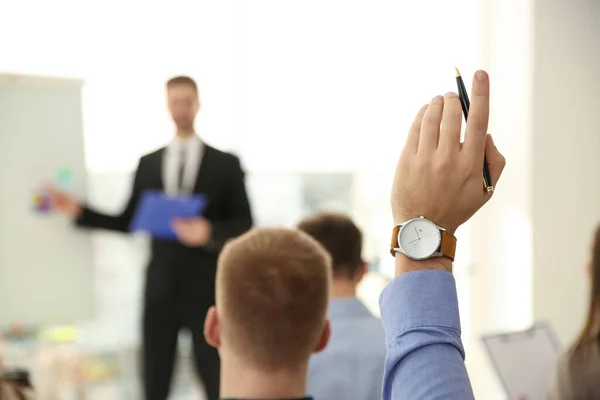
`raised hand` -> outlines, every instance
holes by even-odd
[[[436,97],[419,111],[410,130],[404,149],[398,162],[392,190],[391,201],[393,215],[395,224],[404,222],[409,219],[423,216],[452,233],[478,211],[491,197],[483,188],[482,166],[485,154],[493,182],[497,182],[505,165],[505,160],[495,146],[491,136],[487,134],[489,114],[489,81],[487,73],[479,70],[474,76],[471,103],[464,144],[460,141],[462,119],[461,106],[458,96],[454,93]]]
[[[495,146],[491,136],[487,134],[489,114],[489,81],[487,73],[478,70],[473,81],[471,103],[464,143],[461,143],[461,134],[462,114],[460,101],[457,94],[451,93],[436,97],[419,111],[410,129],[405,146],[398,161],[391,196],[391,203],[394,223],[399,224],[411,219],[423,216],[453,234],[457,228],[474,215],[491,197],[484,189],[482,167],[485,155],[493,183],[497,183],[505,165],[505,159]],[[422,269],[433,269],[452,270],[452,261],[445,257],[433,258],[418,262],[396,255],[396,274]]]

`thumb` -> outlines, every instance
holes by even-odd
[[[495,145],[491,134],[487,134],[486,138],[485,149],[485,156],[488,166],[493,185],[496,185],[503,171],[506,164],[506,159],[499,151]]]

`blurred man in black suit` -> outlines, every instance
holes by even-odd
[[[253,223],[244,181],[244,173],[237,157],[208,146],[197,135],[194,129],[194,121],[199,108],[199,98],[196,84],[190,77],[180,76],[167,81],[167,97],[169,110],[177,129],[175,139],[165,147],[141,158],[135,174],[131,196],[123,212],[116,216],[107,215],[87,207],[68,194],[52,189],[51,199],[55,209],[73,218],[78,226],[127,232],[139,199],[145,190],[162,190],[171,195],[205,194],[209,201],[203,215],[193,219],[174,221],[173,226],[180,242],[152,240],[152,255],[147,271],[144,299],[143,328],[143,376],[146,400],[165,400],[168,396],[175,358],[178,334],[181,328],[188,328],[192,334],[197,369],[206,389],[208,400],[218,400],[219,388],[219,357],[217,351],[206,343],[203,334],[204,315],[214,302],[217,256],[226,241],[247,231]]]

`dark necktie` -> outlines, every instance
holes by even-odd
[[[184,175],[186,160],[186,153],[185,148],[182,147],[180,150],[179,163],[178,177],[177,186],[178,191],[180,194],[184,192]]]

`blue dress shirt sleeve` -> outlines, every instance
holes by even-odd
[[[464,351],[460,336],[460,323],[455,280],[450,272],[429,270],[405,273],[392,281],[381,294],[380,301],[381,314],[386,335],[387,355],[385,367],[383,395],[384,400],[418,399],[437,400],[468,400],[474,397],[464,362]]]

